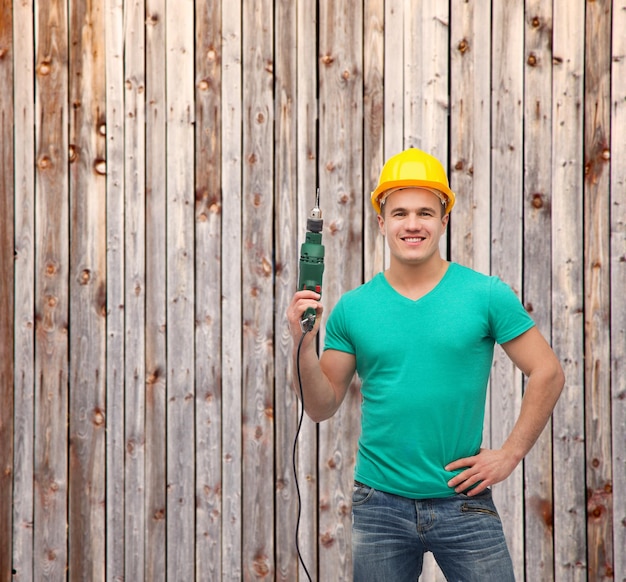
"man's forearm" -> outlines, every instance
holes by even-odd
[[[547,374],[537,374],[529,376],[520,412],[517,422],[502,448],[508,451],[518,462],[525,457],[537,440],[545,427],[551,415],[562,390],[564,382],[561,370],[554,370]]]
[[[298,363],[298,350],[296,346],[293,352],[294,370],[294,389],[298,397],[303,398],[305,411],[314,422],[320,422],[329,418],[335,413],[339,405],[337,401],[336,394],[330,382],[321,369],[320,362],[315,347],[311,345],[302,347]],[[299,378],[302,384],[302,396],[300,392]]]

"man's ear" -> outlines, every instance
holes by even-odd
[[[444,229],[444,231],[447,227],[449,222],[450,216],[450,215],[451,214],[447,213],[443,216],[442,221],[442,222]]]
[[[377,217],[378,224],[380,233],[384,236],[385,235],[384,224],[384,216],[383,218],[382,214],[378,214]]]

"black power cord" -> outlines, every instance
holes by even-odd
[[[302,507],[302,503],[297,474],[296,452],[298,439],[302,426],[304,415],[304,401],[303,390],[300,367],[300,352],[303,341],[307,333],[313,328],[314,318],[309,318],[300,323],[303,331],[297,350],[296,363],[301,405],[301,410],[296,433],[294,439],[292,456],[294,479],[298,503],[298,507],[295,537],[295,541],[296,549],[299,561],[303,568],[309,581],[312,582],[312,579],[302,557],[299,545],[298,536],[300,524]]]

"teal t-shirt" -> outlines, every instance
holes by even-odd
[[[517,337],[532,327],[534,323],[513,291],[498,278],[485,275],[451,262],[444,276],[432,291],[416,301],[404,297],[389,285],[383,273],[379,273],[369,282],[343,295],[328,317],[324,348],[355,354],[356,369],[362,383],[362,423],[354,478],[376,489],[414,499],[444,497],[455,494],[446,482],[456,473],[445,471],[444,467],[452,461],[477,454],[481,445],[487,384],[492,364],[494,343],[504,343]]]

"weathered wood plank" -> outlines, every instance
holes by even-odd
[[[383,26],[384,30],[384,100],[384,116],[383,120],[384,138],[384,148],[383,157],[378,168],[379,173],[385,160],[403,150],[405,146],[404,139],[403,115],[404,111],[404,86],[403,77],[405,53],[404,48],[404,34],[399,32],[404,30],[404,17],[403,2],[385,2]]]
[[[229,2],[222,4],[222,152],[221,170],[223,199],[222,206],[222,384],[229,388],[222,393],[222,571],[223,580],[238,581],[242,579],[242,439],[242,274],[239,266],[242,260],[242,186],[241,182],[242,164],[242,40],[241,4]]]
[[[124,132],[125,151],[133,154],[125,156],[124,233],[124,304],[125,308],[124,333],[125,352],[124,395],[124,428],[125,572],[125,579],[142,580],[145,574],[145,533],[146,529],[145,500],[145,150],[145,11],[145,0],[134,0],[125,6],[124,73],[124,109],[125,113]]]
[[[166,35],[167,137],[168,162],[167,181],[167,350],[168,357],[167,391],[167,579],[193,580],[195,570],[195,442],[188,428],[195,423],[194,303],[195,299],[194,260],[194,124],[195,120],[194,91],[194,38],[193,34],[194,0],[166,0],[165,6],[168,17]]]
[[[0,581],[5,582],[11,579],[12,564],[13,468],[14,444],[14,376],[15,365],[14,358],[14,250],[14,176],[13,125],[14,121],[13,70],[13,14],[9,0],[0,0],[0,100],[0,217],[0,279],[2,283],[2,292],[0,296],[0,401],[2,405],[0,409],[0,488],[4,493],[0,498]]]
[[[275,12],[275,104],[274,108],[275,128],[275,199],[274,203],[275,257],[275,406],[276,439],[275,444],[276,487],[275,510],[276,519],[275,538],[276,557],[275,580],[297,581],[299,567],[295,545],[296,518],[298,509],[291,454],[297,427],[298,401],[291,388],[291,377],[292,344],[285,313],[297,284],[298,261],[297,236],[298,153],[297,68],[298,57],[297,32],[297,7],[295,2],[279,2],[274,4]]]
[[[106,226],[107,253],[106,260],[107,329],[106,362],[106,499],[106,579],[118,582],[124,580],[125,537],[124,532],[125,511],[124,488],[124,378],[125,374],[124,333],[124,244],[124,198],[125,182],[124,159],[124,0],[105,0],[105,34],[106,54],[105,58],[106,88],[106,135],[107,139]]]
[[[32,582],[34,572],[33,544],[34,536],[34,472],[34,421],[35,349],[34,332],[35,298],[34,294],[35,264],[35,169],[34,100],[34,30],[32,2],[13,4],[14,30],[19,30],[20,34],[14,36],[13,53],[14,83],[13,90],[15,103],[14,134],[20,138],[14,140],[14,250],[15,254],[14,271],[15,288],[14,301],[14,411],[13,440],[14,460],[12,473],[13,502],[12,568],[14,572],[13,579],[22,582]]]
[[[626,89],[626,37],[623,33],[626,28],[626,0],[617,0],[613,3],[612,18],[611,109],[611,126],[610,211],[611,310],[610,315],[611,340],[612,452],[613,480],[612,484],[613,500],[613,539],[614,553],[613,572],[614,580],[626,580],[626,553],[621,549],[626,548],[626,375],[624,371],[624,355],[626,351],[626,304],[623,291],[626,287],[626,165],[620,161],[626,159]]]
[[[523,175],[523,71],[524,2],[496,2],[492,4],[493,39],[492,52],[492,161],[491,228],[492,235],[491,272],[501,277],[520,296],[522,288],[522,223]],[[500,447],[510,433],[518,416],[522,397],[521,375],[499,347],[494,354],[494,366],[490,381],[491,432],[491,447]],[[506,481],[494,487],[494,499],[501,515],[504,529],[517,578],[523,577],[524,566],[523,497],[523,475],[521,464]]]
[[[450,11],[451,30],[450,51],[450,77],[453,81],[450,85],[450,184],[457,197],[450,219],[450,259],[487,275],[490,271],[491,222],[490,218],[491,168],[490,148],[491,58],[491,36],[484,34],[484,22],[491,22],[491,8],[490,3],[453,0]]]
[[[384,32],[385,4],[379,0],[368,0],[364,2],[363,75],[363,110],[364,114],[363,155],[364,180],[363,195],[363,224],[364,281],[368,280],[384,268],[384,240],[379,232],[376,214],[370,203],[370,194],[376,188],[383,163],[384,133],[384,86],[383,81],[385,61],[385,37]]]
[[[581,233],[583,229],[582,202],[582,158],[583,128],[581,104],[583,100],[584,47],[574,32],[583,30],[585,3],[557,0],[553,5],[553,85],[552,166],[553,234],[552,267],[553,337],[555,350],[563,366],[566,378],[566,384],[553,416],[554,486],[554,522],[555,580],[584,580],[586,576],[585,510],[584,437],[584,387],[583,286],[583,253]]]
[[[383,123],[383,158],[376,168],[377,181],[384,162],[390,157],[400,152],[405,148],[404,131],[404,70],[405,66],[404,29],[404,2],[393,1],[384,3],[384,19],[383,23],[384,33],[383,106],[384,110]],[[374,263],[379,262],[381,271],[389,265],[390,253],[383,236],[379,235],[375,252],[383,256],[374,258]],[[371,207],[371,203],[366,199],[364,203],[364,208]],[[367,280],[367,270],[365,274]]]
[[[195,581],[222,580],[221,516],[222,510],[221,437],[221,419],[222,393],[220,352],[221,314],[221,176],[220,169],[221,147],[221,128],[219,121],[221,101],[221,6],[217,0],[213,0],[196,5],[195,82],[196,124],[195,196],[196,260],[195,266],[196,278],[196,466],[196,531],[195,540],[196,552]]]
[[[538,0],[526,1],[525,28],[524,145],[524,269],[523,294],[525,307],[546,339],[550,341],[552,336],[551,313],[551,256],[552,238],[551,219],[552,197],[552,138],[552,55],[551,46],[552,24],[552,5]],[[551,424],[550,423],[526,458],[524,464],[525,571],[527,580],[553,581],[553,544],[552,447]]]
[[[613,517],[611,443],[610,330],[606,324],[610,318],[610,222],[609,218],[610,168],[610,135],[611,1],[603,0],[586,4],[585,64],[584,191],[585,323],[585,426],[586,460],[588,579],[599,580],[613,580]]]
[[[296,240],[298,245],[303,242],[306,225],[306,215],[310,209],[318,182],[318,143],[317,128],[318,114],[317,97],[319,66],[317,44],[317,9],[315,4],[306,0],[298,0],[296,9],[297,67],[297,194],[296,205],[297,209]],[[306,568],[314,579],[318,579],[318,479],[317,460],[318,456],[317,425],[309,420],[305,414],[297,448],[296,468],[301,498],[301,518],[299,532],[299,548]],[[291,287],[292,293],[297,287],[299,248],[297,245],[291,258],[294,269],[291,273]],[[320,197],[324,220],[326,220],[330,193],[322,191]],[[293,379],[296,372],[290,361],[288,385],[293,387]],[[305,580],[306,576],[303,567],[299,565],[298,580]],[[327,235],[326,230],[323,234],[324,242]]]
[[[244,379],[243,400],[243,580],[273,579],[275,572],[273,528],[274,520],[273,454],[274,445],[273,344],[273,312],[266,307],[273,302],[273,276],[274,272],[272,243],[273,227],[274,112],[272,91],[274,80],[273,29],[273,2],[264,0],[243,3],[243,146],[244,158],[242,190],[243,246],[242,262],[243,334]]]
[[[167,486],[166,465],[166,399],[167,357],[166,334],[167,291],[165,286],[167,248],[166,209],[167,164],[166,113],[165,37],[166,31],[165,0],[146,0],[146,72],[146,115],[145,254],[146,258],[145,273],[145,450],[145,579],[157,582],[166,580],[166,490]]]
[[[70,249],[70,371],[69,413],[69,579],[75,580],[105,581],[105,509],[106,489],[105,485],[106,329],[106,238],[104,217],[106,213],[106,153],[105,80],[101,72],[105,63],[103,7],[98,3],[71,2],[70,7],[70,100],[73,105],[69,128],[70,152],[70,234],[72,241]]]
[[[346,257],[362,256],[363,175],[362,164],[363,133],[362,128],[363,106],[362,97],[363,7],[361,1],[343,0],[334,3],[321,3],[319,13],[319,53],[321,58],[319,78],[320,137],[319,146],[319,170],[320,190],[324,193],[325,207],[326,245],[325,296],[324,306],[328,314],[342,293],[360,284],[362,280],[361,261],[346,262]],[[360,431],[360,396],[355,382],[341,407],[332,419],[319,426],[319,476],[319,580],[340,580],[352,579],[350,507],[357,437]]]
[[[405,32],[404,86],[405,90],[404,123],[405,147],[412,146],[423,149],[438,158],[446,166],[448,157],[448,141],[447,137],[448,115],[449,8],[447,3],[429,0],[419,3],[419,7],[406,3],[404,16]]]
[[[68,287],[69,271],[69,214],[67,157],[68,151],[68,104],[67,5],[59,0],[35,5],[36,39],[36,190],[35,213],[36,250],[35,297],[36,306],[35,367],[35,437],[34,482],[36,491],[33,522],[37,524],[34,534],[34,580],[61,579],[67,567],[67,497],[68,449],[67,426],[68,404],[68,345],[69,307]]]

